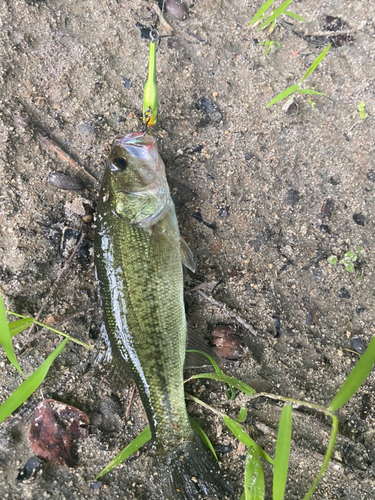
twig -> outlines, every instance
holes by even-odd
[[[125,419],[128,420],[130,413],[131,407],[133,400],[136,388],[136,384],[134,383],[130,397],[129,401],[125,415]]]
[[[173,29],[165,20],[163,16],[162,12],[157,4],[155,4],[153,0],[151,1],[149,5],[150,7],[158,16],[160,23],[164,28],[165,29],[169,31],[173,31]]]
[[[42,144],[52,151],[57,154],[60,159],[68,164],[75,169],[83,172],[97,185],[99,184],[98,180],[88,172],[85,168],[81,166],[76,162],[66,153],[51,139],[46,136],[39,131],[37,131],[38,138]]]
[[[57,274],[57,278],[51,287],[49,292],[44,300],[42,305],[35,318],[38,321],[47,304],[63,274],[67,270],[71,263],[82,242],[84,235],[82,232],[77,244],[74,248],[72,252],[67,261],[63,267]],[[27,336],[29,338],[33,331],[35,327],[35,322],[29,329]]]
[[[225,304],[219,302],[205,294],[202,290],[197,290],[197,293],[206,300],[223,311],[230,317],[235,320],[242,326],[252,334],[257,337],[257,332],[241,317],[228,308]]]

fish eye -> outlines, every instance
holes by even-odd
[[[112,171],[124,171],[127,167],[128,162],[127,161],[125,158],[121,157],[117,157],[112,160],[110,167]]]

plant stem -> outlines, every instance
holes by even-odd
[[[332,429],[330,439],[324,459],[320,470],[317,476],[309,490],[303,500],[309,500],[312,496],[315,490],[327,467],[333,452],[336,439],[338,431],[338,420],[336,416],[332,414]]]
[[[33,318],[30,318],[31,319],[33,319],[33,324],[46,328],[66,338],[71,341],[76,343],[90,350],[94,350],[95,349],[91,346],[73,337],[72,337],[65,333],[53,328],[53,327],[47,325],[40,322]],[[6,310],[6,313],[21,318],[25,319],[29,319],[29,318],[11,311]]]

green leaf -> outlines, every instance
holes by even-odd
[[[250,26],[256,22],[264,13],[272,4],[275,1],[273,0],[267,0],[260,8],[256,13],[250,22],[249,25]]]
[[[346,251],[345,258],[346,258],[353,262],[355,262],[357,259],[357,254],[354,252],[350,250],[347,253]]]
[[[222,373],[221,374],[215,373],[203,373],[201,374],[197,374],[190,378],[193,379],[200,379],[205,378],[220,381],[225,383],[232,387],[233,387],[250,396],[252,396],[257,392],[252,388],[246,384],[242,382],[237,379],[230,377]]]
[[[23,375],[24,375],[20,367],[15,355],[12,343],[5,309],[1,295],[0,296],[0,342],[3,346],[6,355],[11,364]]]
[[[334,266],[335,265],[336,265],[338,259],[337,256],[333,255],[332,255],[327,258],[328,263]]]
[[[278,95],[266,105],[266,108],[271,106],[276,103],[282,100],[290,95],[294,92],[299,88],[299,85],[297,84],[294,85],[286,89]]]
[[[314,61],[309,68],[303,77],[301,81],[301,83],[313,72],[324,58],[331,46],[331,44],[330,43]]]
[[[354,266],[352,262],[348,262],[344,260],[343,263],[347,271],[351,273],[354,272]]]
[[[341,407],[350,399],[366,379],[372,369],[375,362],[375,337],[374,337],[350,374],[341,387],[329,406],[329,410],[333,412],[337,411]]]
[[[267,18],[267,20],[257,29],[260,30],[261,30],[277,19],[287,8],[291,2],[293,0],[286,0],[279,8],[275,10],[271,16]]]
[[[244,483],[244,500],[264,500],[265,493],[264,476],[262,466],[258,455],[256,451],[255,447],[251,446],[246,456],[245,464]]]
[[[355,248],[358,253],[361,253],[363,249],[361,246],[356,246]]]
[[[151,433],[150,428],[148,425],[144,430],[115,457],[96,477],[97,479],[110,471],[115,467],[125,460],[134,453],[151,439]]]
[[[62,351],[69,339],[64,339],[59,345],[48,357],[37,370],[20,385],[0,407],[0,423],[2,422],[30,396],[38,388],[45,378],[52,363]]]
[[[281,48],[281,47],[280,43],[276,41],[276,43],[275,41],[278,50],[282,49]]]
[[[300,94],[315,95],[324,95],[326,94],[316,91],[315,91],[311,89],[298,89],[296,92]]]
[[[302,17],[297,14],[294,13],[289,11],[285,11],[284,14],[288,16],[296,19],[302,22],[306,22]]]
[[[217,462],[218,458],[213,446],[210,440],[203,430],[199,425],[193,418],[189,416],[189,420],[193,427],[195,428],[204,444],[208,447],[214,457]]]
[[[32,325],[34,320],[33,318],[25,318],[19,320],[13,321],[9,323],[8,323],[10,334],[11,338],[12,337],[16,335]]]
[[[254,447],[259,456],[260,456],[272,464],[274,463],[273,459],[261,448],[258,446],[242,428],[240,424],[228,416],[223,414],[222,416],[225,424],[238,440],[242,443],[249,448]]]
[[[246,407],[242,408],[241,407],[237,420],[239,423],[243,423],[246,419],[247,418],[247,414],[248,412]]]
[[[291,441],[292,415],[292,406],[287,404],[283,408],[281,414],[278,431],[275,453],[273,476],[273,500],[283,500],[285,490],[289,460]]]

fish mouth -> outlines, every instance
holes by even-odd
[[[114,140],[113,147],[116,146],[126,147],[127,146],[139,146],[151,148],[155,143],[155,138],[151,135],[140,132],[133,132],[131,133],[119,136]]]

